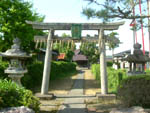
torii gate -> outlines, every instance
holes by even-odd
[[[71,28],[72,24],[81,24],[82,28],[82,30],[98,30],[99,34],[99,41],[100,59],[100,66],[101,88],[101,93],[103,94],[107,94],[108,92],[107,81],[107,77],[106,60],[105,45],[104,30],[117,30],[119,27],[120,26],[124,24],[125,22],[108,23],[44,23],[36,22],[26,21],[26,23],[32,25],[34,29],[47,30],[49,30],[48,38],[47,39],[47,43],[45,59],[44,66],[43,77],[41,90],[41,94],[44,95],[48,93],[49,85],[50,72],[51,64],[51,57],[52,45],[51,41],[53,38],[55,29],[56,30],[71,30]]]

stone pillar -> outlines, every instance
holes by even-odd
[[[51,64],[52,49],[52,41],[51,41],[54,31],[51,29],[50,28],[47,40],[47,44],[45,58],[44,66],[43,75],[42,83],[41,92],[42,96],[44,94],[47,94],[48,93],[49,85],[50,72]]]
[[[145,63],[142,63],[142,71],[144,74],[145,68]]]
[[[133,63],[133,72],[136,72],[136,63]]]
[[[129,62],[129,71],[132,72],[132,62]]]
[[[120,62],[120,68],[123,69],[124,69],[124,62]]]
[[[100,70],[101,84],[101,94],[107,94],[108,92],[107,79],[107,75],[106,60],[105,46],[104,31],[103,29],[100,29],[99,34],[99,42],[100,56]]]

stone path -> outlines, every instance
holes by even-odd
[[[78,73],[77,79],[76,79],[74,84],[72,88],[67,96],[65,96],[66,98],[64,102],[60,107],[57,113],[87,113],[86,104],[84,103],[85,99],[86,98],[83,98],[87,96],[84,96],[83,92],[84,80],[84,71],[80,71],[79,75]],[[59,96],[56,98],[60,98]]]

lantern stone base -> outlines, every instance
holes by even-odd
[[[20,86],[22,86],[21,82],[21,78],[25,75],[8,75],[8,78],[9,76],[12,80],[12,81],[16,83]]]

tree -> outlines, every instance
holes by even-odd
[[[115,19],[135,19],[135,18],[140,22],[141,22],[141,18],[146,18],[149,16],[145,15],[141,16],[140,13],[134,15],[133,13],[133,9],[137,7],[139,4],[139,0],[103,0],[105,1],[97,0],[84,0],[89,2],[89,5],[85,8],[83,9],[82,13],[88,17],[89,18],[98,18],[102,20],[102,22],[106,22],[111,21]],[[90,7],[90,4],[94,4],[97,5],[95,9]],[[142,0],[141,4],[145,4],[147,0]],[[143,12],[147,11],[145,7],[141,7],[143,8]]]
[[[71,37],[69,34],[63,33],[61,37],[63,38],[67,38]]]
[[[83,54],[88,58],[89,64],[96,63],[97,63],[97,62],[99,58],[99,53],[98,48],[96,44],[97,43],[91,42],[85,42],[81,44],[80,49]]]
[[[117,36],[119,34],[117,32],[113,32],[107,35],[107,44],[110,50],[112,50],[112,56],[114,59],[114,49],[120,46],[118,45],[121,44],[121,43]]]
[[[44,16],[41,16],[32,9],[32,4],[28,2],[24,2],[24,0],[1,0],[0,3],[0,46],[0,51],[6,51],[12,44],[12,40],[17,37],[21,39],[22,46],[24,50],[29,51],[34,49],[34,47],[33,36],[36,34],[43,34],[43,33],[32,29],[32,26],[26,24],[26,20],[42,22],[44,18]]]

